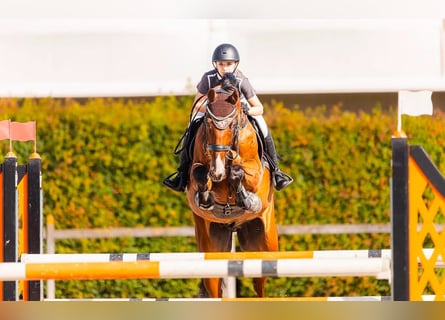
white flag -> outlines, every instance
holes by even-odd
[[[427,115],[433,115],[433,107],[431,97],[433,92],[425,90],[423,91],[398,91],[398,110],[400,115],[404,114],[412,116]]]

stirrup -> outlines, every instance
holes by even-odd
[[[177,172],[174,172],[165,178],[164,181],[173,180],[171,179],[174,175],[178,176],[179,175],[179,171],[175,171]]]

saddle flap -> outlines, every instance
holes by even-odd
[[[265,143],[264,137],[254,117],[248,116],[248,118],[254,129],[255,130],[258,144],[258,151],[259,159],[260,157],[262,163],[267,165],[267,160],[265,157],[264,147]]]

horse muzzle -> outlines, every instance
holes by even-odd
[[[212,162],[209,171],[209,176],[213,183],[214,182],[220,182],[227,178],[224,158],[218,157],[216,157]]]
[[[209,174],[211,181],[217,183],[223,181],[226,177],[226,173],[224,172],[217,172],[214,170],[210,170]]]

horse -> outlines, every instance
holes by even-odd
[[[188,204],[193,213],[197,247],[200,252],[229,252],[232,245],[232,233],[236,232],[241,251],[278,251],[278,236],[275,219],[274,198],[274,189],[270,171],[262,155],[261,142],[254,127],[242,109],[239,94],[236,89],[231,92],[221,89],[210,89],[207,94],[207,104],[204,119],[195,136],[189,180],[186,191]],[[200,297],[222,297],[221,278],[212,278],[202,280]],[[253,278],[254,289],[258,297],[265,297],[266,278]]]

